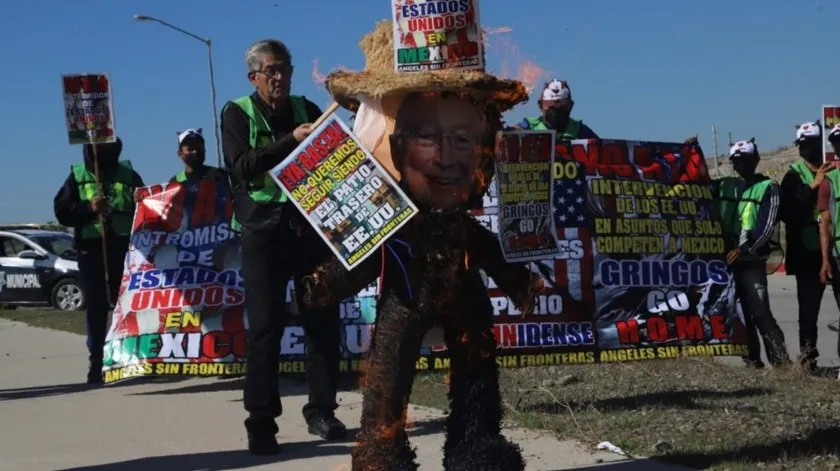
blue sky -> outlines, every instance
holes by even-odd
[[[4,64],[0,84],[7,107],[0,142],[4,170],[0,175],[0,223],[53,220],[52,199],[73,164],[81,160],[81,147],[67,144],[60,84],[60,74],[90,72],[111,73],[117,131],[125,143],[124,152],[148,184],[164,181],[179,170],[174,133],[189,127],[204,127],[206,136],[212,136],[212,115],[205,46],[195,40],[157,24],[134,22],[133,14],[154,16],[212,40],[218,107],[228,100],[251,92],[242,55],[252,42],[269,36],[284,40],[292,50],[296,68],[292,89],[324,107],[330,102],[326,91],[312,79],[312,61],[317,58],[322,74],[339,65],[360,70],[364,64],[357,42],[378,20],[390,16],[388,0],[300,2],[285,0],[177,0],[59,2],[54,0],[29,0],[5,4],[0,19],[0,64]],[[840,64],[830,45],[839,32],[840,2],[825,0],[750,0],[687,2],[596,0],[581,2],[526,0],[519,3],[528,7],[512,8],[515,2],[481,1],[481,23],[488,28],[510,27],[512,32],[491,36],[487,67],[498,74],[505,66],[513,74],[520,62],[531,61],[552,75],[569,81],[576,103],[574,113],[605,138],[676,141],[697,133],[708,157],[714,154],[710,126],[717,125],[719,150],[723,153],[730,131],[734,140],[755,136],[760,149],[768,150],[792,143],[795,123],[819,118],[820,105],[840,103]],[[505,115],[510,122],[536,112],[536,97]],[[215,161],[212,139],[208,143],[208,161]]]

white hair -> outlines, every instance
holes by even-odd
[[[261,61],[260,56],[267,53],[272,53],[279,61],[285,61],[291,66],[292,59],[291,54],[287,46],[280,41],[273,39],[264,39],[256,42],[249,47],[245,54],[245,62],[248,67],[248,72],[254,72],[260,70]]]

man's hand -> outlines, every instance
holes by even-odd
[[[98,214],[103,214],[107,208],[107,204],[105,200],[102,196],[94,196],[91,201],[91,207],[93,211]]]
[[[730,265],[734,263],[739,259],[740,255],[740,249],[736,248],[727,253],[726,260],[726,265]]]
[[[306,139],[313,131],[311,123],[305,123],[300,125],[293,131],[293,135],[297,142],[299,143]]]
[[[143,199],[143,197],[140,191],[140,189],[135,189],[133,195],[134,201],[137,203],[141,202]]]
[[[813,182],[810,186],[813,189],[817,189],[824,180],[826,174],[834,168],[832,163],[826,162],[821,165],[817,170]]]
[[[827,285],[833,277],[830,263],[827,261],[823,261],[819,274],[820,280],[823,284]]]

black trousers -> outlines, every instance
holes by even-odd
[[[101,242],[97,240],[80,244],[78,263],[86,298],[87,346],[89,350],[90,360],[95,363],[101,363],[103,355],[109,311],[111,307],[108,303],[105,280],[105,267]],[[109,235],[106,239],[108,243],[107,250],[110,295],[112,303],[116,303],[124,267],[124,261],[128,249],[129,239]]]
[[[765,261],[758,262],[740,262],[735,264],[733,269],[736,285],[736,294],[741,302],[746,322],[749,355],[747,361],[757,364],[761,362],[761,346],[759,342],[759,333],[763,341],[768,359],[773,366],[787,363],[789,359],[783,333],[772,313],[770,305]]]
[[[826,285],[821,283],[818,272],[796,274],[797,297],[799,309],[799,338],[801,359],[805,361],[810,360],[814,361],[820,356],[817,348],[818,330],[818,321],[821,304]],[[832,257],[831,261],[832,269],[832,276],[831,283],[835,300],[840,308],[840,271],[837,266],[837,261]],[[840,353],[840,343],[838,343],[838,350]]]
[[[285,303],[287,281],[293,277],[296,286],[301,286],[300,278],[309,273],[316,264],[330,254],[329,249],[317,234],[310,232],[302,236],[292,233],[286,221],[274,231],[254,232],[244,229],[242,235],[242,262],[245,290],[245,302],[248,318],[248,346],[244,393],[244,407],[250,413],[244,424],[249,433],[277,433],[278,428],[274,420],[283,413],[278,386],[280,342],[289,318]],[[321,310],[308,310],[303,306],[301,290],[295,289],[303,321],[306,356],[306,375],[309,388],[309,399],[302,412],[307,422],[317,416],[331,416],[337,407],[336,396],[341,353],[340,308],[336,306]]]

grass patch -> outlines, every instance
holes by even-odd
[[[0,309],[0,318],[21,322],[36,327],[64,331],[84,335],[86,331],[85,311],[63,311],[46,308],[18,308],[16,309]]]
[[[550,431],[561,438],[576,439],[593,446],[602,441],[609,441],[630,453],[701,469],[731,470],[770,469],[813,470],[840,470],[840,380],[810,377],[797,369],[786,371],[758,371],[725,365],[713,360],[696,358],[635,363],[512,369],[503,369],[501,386],[507,418],[519,426]],[[418,376],[412,397],[412,403],[447,409],[446,388],[441,373],[424,373]]]
[[[630,453],[697,468],[736,471],[759,469],[812,470],[840,470],[840,380],[811,377],[798,370],[780,371],[771,369],[759,371],[725,365],[710,359],[694,358],[633,363],[503,369],[501,386],[508,420],[519,426],[550,431],[562,438],[579,440],[589,445],[608,440]],[[85,330],[84,312],[65,312],[46,309],[0,310],[0,317],[39,327],[84,334]],[[418,373],[412,395],[412,403],[449,410],[443,373]]]

